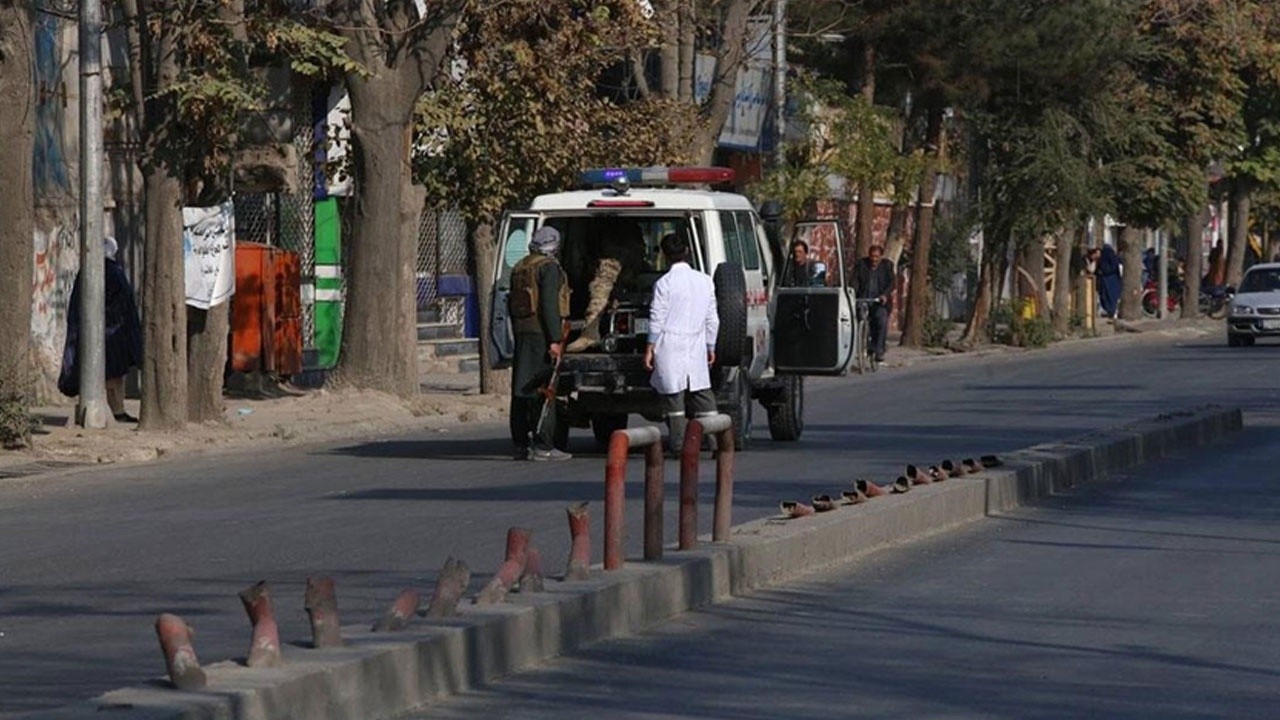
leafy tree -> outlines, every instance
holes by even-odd
[[[487,327],[495,246],[493,226],[503,210],[524,203],[537,193],[570,187],[581,168],[592,165],[653,164],[687,161],[694,145],[695,109],[684,101],[653,97],[619,105],[598,90],[601,73],[628,57],[627,43],[653,36],[654,29],[634,0],[570,0],[553,4],[532,0],[511,0],[462,15],[455,40],[462,71],[424,96],[418,108],[419,126],[426,135],[417,147],[416,172],[437,201],[457,205],[469,222],[483,321]],[[489,371],[486,356],[481,388],[486,392],[502,391],[500,377]]]
[[[441,0],[427,3],[425,15],[420,15],[414,0],[336,0],[326,6],[324,24],[346,40],[345,51],[355,63],[343,72],[351,102],[350,123],[352,149],[350,169],[355,187],[355,201],[348,205],[351,233],[346,272],[350,290],[347,295],[338,376],[346,383],[408,397],[417,393],[415,321],[417,230],[425,199],[425,189],[413,184],[411,163],[415,110],[422,93],[447,75],[455,28],[466,3],[462,0]],[[500,11],[502,3],[490,7]]]
[[[229,308],[226,303],[208,311],[188,309],[185,303],[182,206],[218,203],[229,197],[231,169],[240,143],[238,129],[247,113],[260,109],[265,89],[265,75],[252,70],[249,62],[289,64],[296,72],[320,72],[332,66],[351,67],[333,38],[303,26],[285,3],[268,0],[183,3],[170,0],[140,3],[136,0],[120,0],[128,43],[130,77],[118,102],[140,144],[145,208],[145,242],[142,309],[145,340],[140,428],[151,430],[177,429],[188,421],[220,420]]]
[[[33,203],[32,156],[35,110],[31,48],[33,7],[29,0],[0,0],[0,167],[4,167],[8,177],[0,186],[0,395],[17,393],[25,398],[31,371],[30,356],[33,238]]]

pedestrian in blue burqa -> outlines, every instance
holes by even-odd
[[[1097,278],[1099,300],[1104,317],[1115,318],[1122,293],[1121,266],[1120,258],[1114,248],[1108,244],[1104,244],[1098,254],[1095,274]]]
[[[118,244],[114,238],[108,236],[104,241],[105,374],[105,384],[108,404],[117,422],[137,423],[137,419],[126,412],[124,404],[124,379],[130,369],[142,366],[142,332],[133,288],[122,266],[116,259]],[[78,338],[80,333],[80,280],[77,276],[68,307],[67,333],[58,385],[59,390],[68,397],[77,396],[80,391]]]

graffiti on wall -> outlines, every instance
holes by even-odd
[[[32,324],[32,336],[36,345],[38,368],[45,378],[56,379],[60,366],[65,339],[67,310],[79,266],[79,249],[74,225],[56,225],[47,229],[37,227],[34,233],[34,286]]]
[[[70,189],[64,124],[67,113],[67,88],[63,72],[65,59],[62,38],[64,20],[52,15],[40,14],[35,25],[35,81],[39,100],[36,113],[36,132],[33,165],[34,186],[38,197],[65,193]]]

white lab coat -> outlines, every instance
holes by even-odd
[[[715,346],[719,325],[714,286],[711,278],[693,269],[687,263],[677,263],[655,284],[650,313],[649,341],[654,343],[654,367],[650,384],[659,394],[670,395],[687,390],[696,391],[708,389],[711,385],[706,353]]]

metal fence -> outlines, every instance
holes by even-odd
[[[439,279],[443,276],[469,276],[466,222],[458,211],[428,209],[421,215],[418,238],[418,258],[416,271],[417,307],[419,311],[436,311],[440,322],[462,325],[464,321],[465,311],[465,298],[441,296]]]
[[[296,151],[297,163],[292,192],[236,193],[234,197],[236,234],[239,241],[260,243],[296,252],[299,256],[302,291],[301,301],[303,349],[314,348],[315,328],[314,285],[315,267],[313,171],[314,130],[310,114],[310,94],[306,88],[295,89],[292,143]]]

